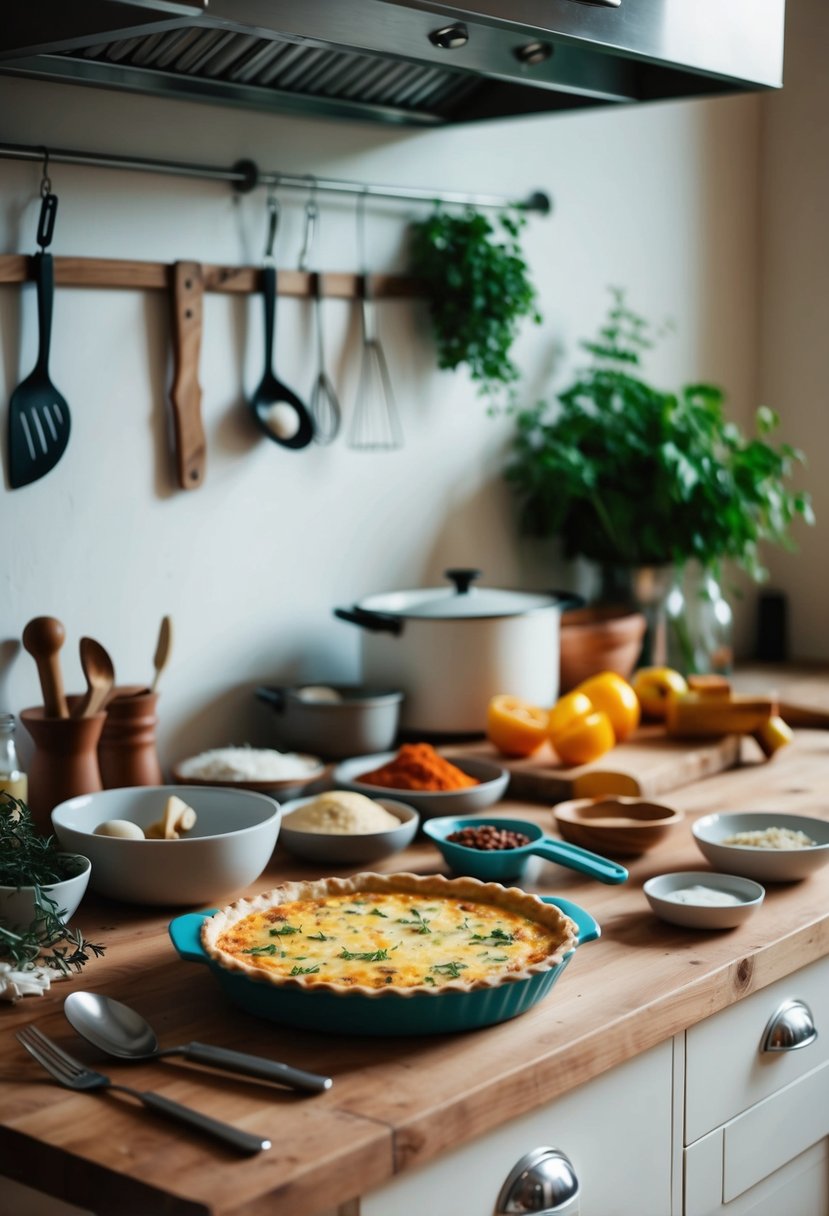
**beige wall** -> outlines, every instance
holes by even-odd
[[[67,454],[47,478],[18,492],[3,491],[0,641],[17,638],[30,615],[53,612],[67,625],[66,683],[81,686],[76,639],[90,633],[111,649],[121,681],[147,680],[159,618],[171,612],[176,626],[175,658],[162,687],[160,745],[165,763],[212,744],[270,741],[270,715],[250,694],[262,680],[357,678],[359,653],[357,632],[333,619],[331,608],[375,591],[431,583],[450,564],[480,565],[492,585],[572,585],[579,572],[557,568],[551,556],[518,541],[501,474],[510,422],[488,417],[464,374],[437,373],[423,306],[403,301],[383,308],[379,319],[407,438],[401,453],[353,453],[342,443],[293,454],[254,436],[242,402],[261,374],[261,302],[207,298],[201,372],[209,452],[205,486],[188,495],[171,486],[164,399],[169,373],[167,302],[138,292],[62,290],[55,305],[52,374],[72,410],[73,431]],[[297,119],[0,78],[0,140],[228,164],[251,155],[267,168],[446,189],[513,193],[546,188],[556,201],[552,218],[530,220],[524,244],[540,293],[545,325],[523,331],[518,346],[528,401],[562,383],[578,356],[577,339],[592,334],[605,311],[608,284],[627,286],[631,304],[656,320],[673,317],[677,333],[654,355],[649,374],[667,387],[704,377],[727,387],[736,417],[744,420],[757,402],[759,97],[598,110],[429,132]],[[265,217],[262,193],[237,203],[220,184],[55,165],[52,181],[60,199],[54,253],[152,259],[255,263],[261,256]],[[0,161],[0,250],[33,250],[40,172],[35,165]],[[0,390],[7,396],[34,359],[32,292],[0,287]],[[278,311],[277,365],[284,380],[306,394],[314,374],[309,314],[298,302],[282,301]],[[359,367],[359,326],[354,308],[331,302],[325,311],[329,360],[350,419]],[[323,206],[319,257],[325,269],[355,269],[354,207],[339,203]],[[372,269],[402,266],[406,220],[418,210],[394,206],[369,216]],[[0,683],[0,705],[14,711],[39,700],[33,662],[7,645]],[[300,240],[302,199],[286,195],[279,262],[295,266]],[[772,393],[784,412],[792,409],[792,393]],[[813,595],[805,582],[798,590],[806,612]],[[800,416],[787,413],[787,426],[797,439]]]
[[[792,651],[799,656],[829,659],[829,576],[825,522],[829,516],[829,218],[829,73],[826,68],[826,50],[829,45],[829,6],[822,0],[794,0],[788,6],[784,90],[763,100],[762,117],[760,196],[761,281],[758,362],[762,400],[780,411],[786,440],[804,449],[809,463],[800,480],[812,492],[818,525],[813,529],[797,528],[799,550],[796,554],[774,553],[769,563],[773,583],[786,591],[790,602],[790,631]]]

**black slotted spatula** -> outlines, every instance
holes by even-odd
[[[54,292],[54,272],[52,255],[42,251],[51,239],[57,196],[49,194],[44,197],[38,236],[41,252],[33,256],[34,274],[36,284],[39,333],[39,349],[34,369],[13,392],[10,402],[8,424],[9,450],[9,483],[13,490],[42,478],[56,465],[66,448],[70,432],[70,413],[66,401],[50,380],[48,369]]]

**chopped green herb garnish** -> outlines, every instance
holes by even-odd
[[[378,908],[376,907],[372,909],[370,915],[371,915],[383,918],[387,918],[387,915]]]
[[[425,976],[423,982],[432,986],[434,986],[436,982],[432,976]]]
[[[269,944],[253,947],[242,952],[245,954],[260,956],[275,956],[278,948],[274,942]]]
[[[350,952],[344,947],[342,951],[337,957],[347,960],[358,960],[371,962],[378,961],[382,961],[388,959],[388,951],[385,949],[379,949],[373,952]]]
[[[302,926],[294,927],[286,923],[280,927],[269,929],[269,936],[286,936],[300,933],[302,930]]]
[[[318,973],[320,969],[319,965],[316,965],[306,968],[299,966],[293,966],[289,974],[292,976]]]
[[[443,975],[447,975],[453,978],[458,978],[462,969],[467,969],[467,965],[453,960],[447,963],[437,964],[433,965],[430,969],[435,972]]]
[[[310,940],[326,941],[331,939],[329,935],[320,932],[316,934],[307,934],[306,937]]]
[[[488,934],[473,934],[470,940],[478,942],[489,942],[493,944],[509,945],[514,943],[514,936],[497,927]]]
[[[429,922],[418,909],[412,908],[412,912],[414,919],[398,918],[397,923],[414,926],[417,933],[424,934],[430,934],[431,930],[428,928]]]

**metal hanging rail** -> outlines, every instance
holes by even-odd
[[[524,211],[548,215],[552,207],[550,196],[543,191],[536,191],[522,201],[499,195],[452,192],[438,192],[416,187],[366,184],[353,181],[261,170],[253,160],[241,160],[230,168],[71,150],[40,146],[0,143],[0,158],[42,162],[48,157],[48,164],[69,164],[123,170],[147,172],[225,182],[241,193],[248,193],[259,186],[283,189],[324,192],[395,201],[411,201],[491,208],[516,207]]]

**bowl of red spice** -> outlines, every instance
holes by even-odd
[[[428,743],[405,743],[396,751],[353,758],[340,763],[334,770],[333,779],[337,786],[374,796],[388,796],[388,790],[405,791],[404,801],[418,810],[422,819],[453,814],[473,813],[492,805],[505,794],[509,780],[509,771],[492,761],[474,758],[444,756]]]

